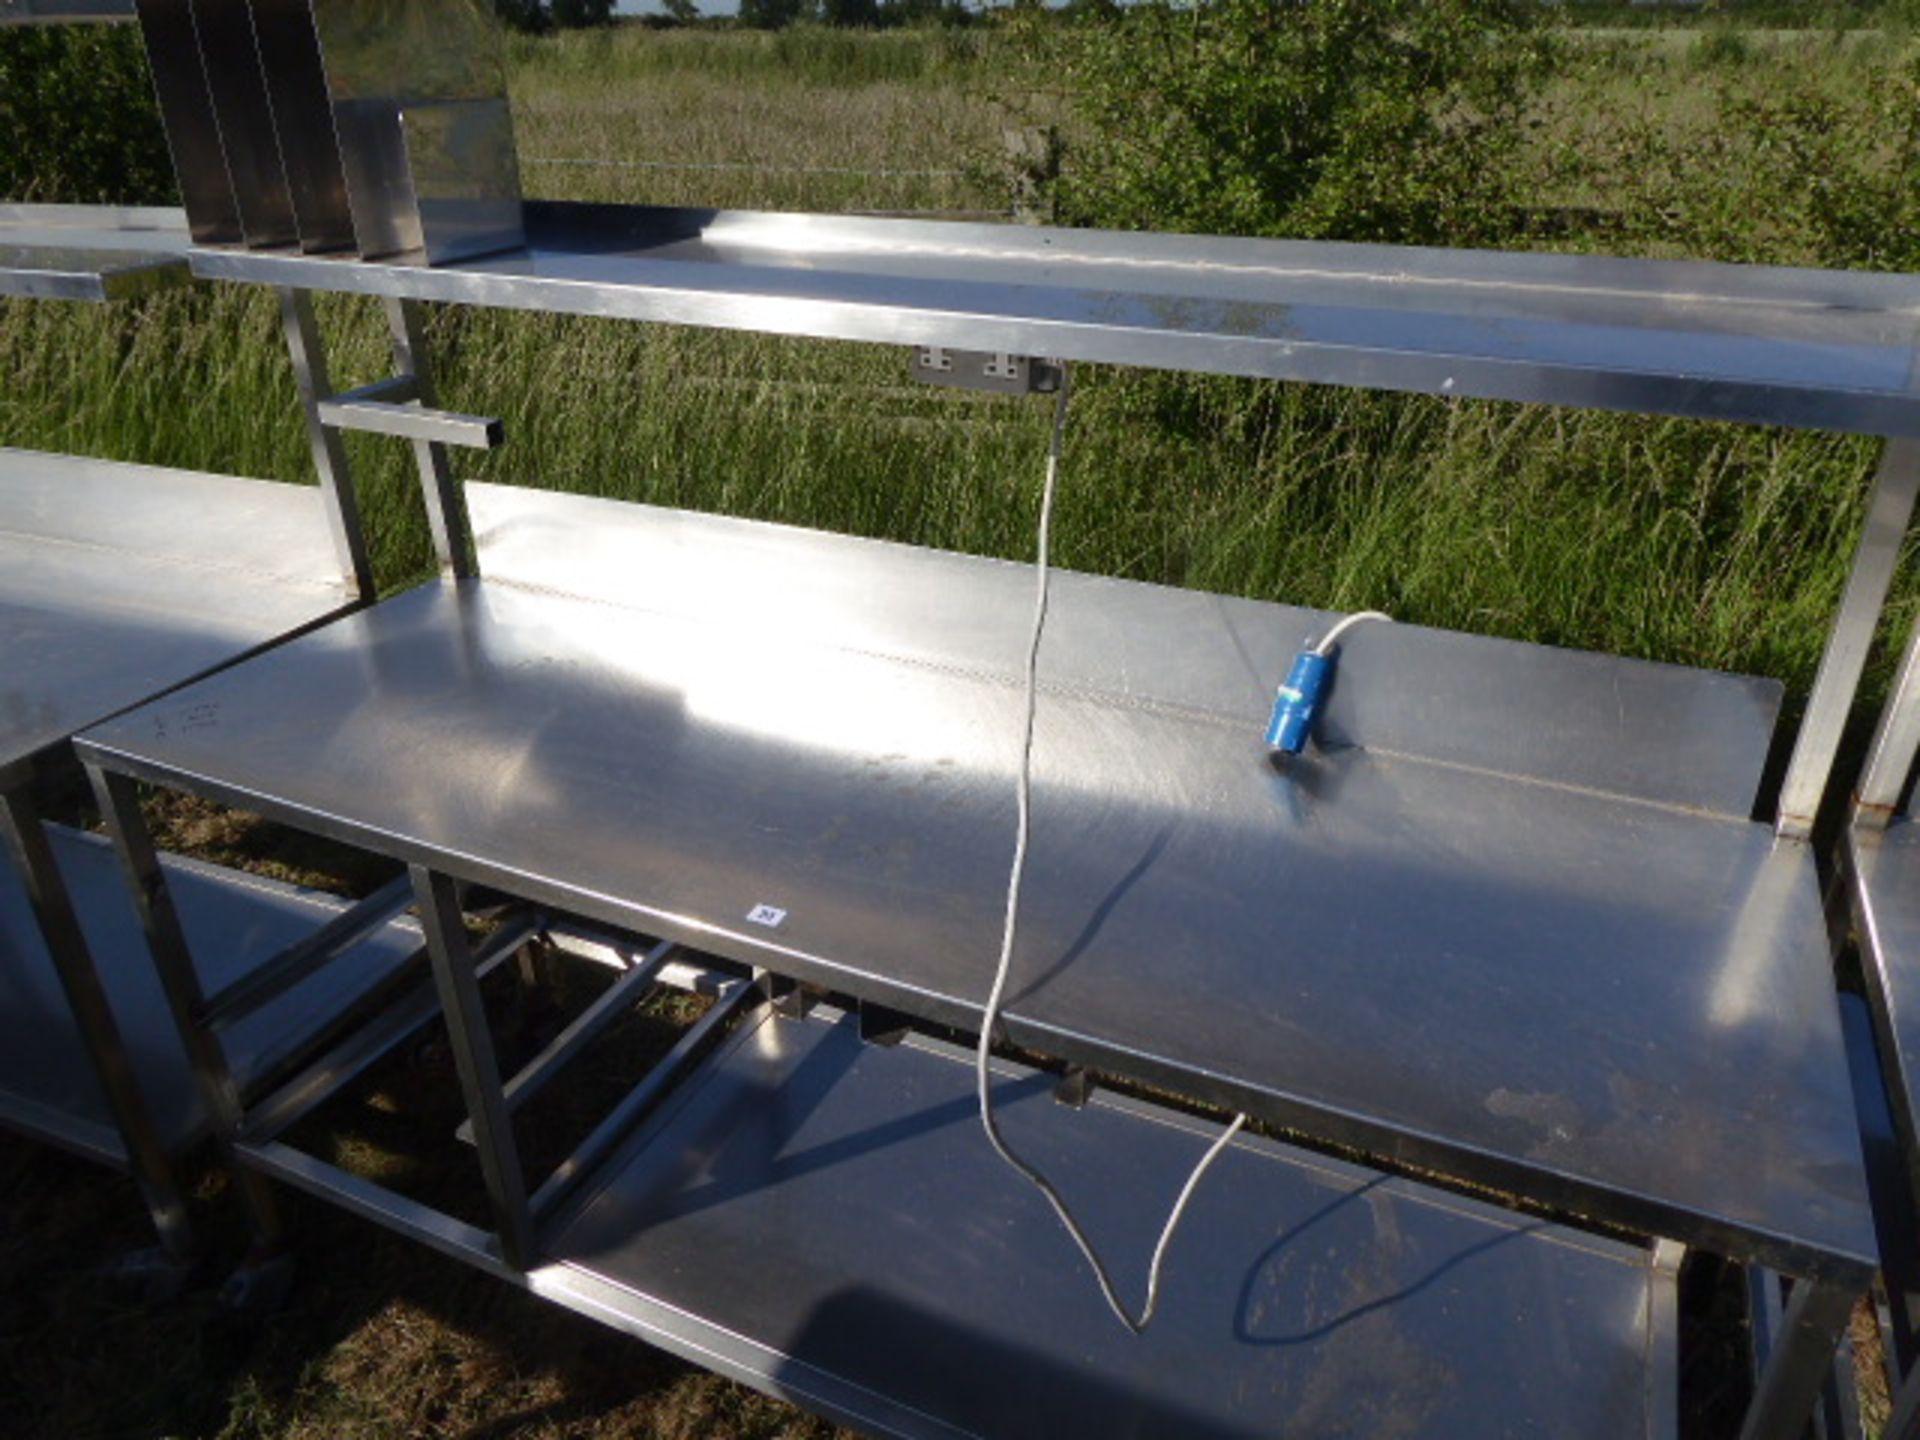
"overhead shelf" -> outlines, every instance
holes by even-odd
[[[185,254],[191,244],[182,210],[75,206],[0,205],[0,296],[91,301],[121,300],[188,283],[191,278]]]
[[[19,875],[0,858],[0,1115],[8,1125],[109,1164],[125,1164],[125,1149],[34,919]],[[115,858],[104,838],[51,826],[48,834],[158,1138],[165,1149],[176,1154],[206,1131],[206,1114]],[[321,893],[187,859],[167,857],[163,864],[209,993],[223,989],[347,909],[347,902]],[[244,1088],[267,1077],[420,950],[418,926],[397,919],[225,1033],[236,1079]]]
[[[1016,1041],[1359,1146],[1802,1274],[1866,1276],[1874,1250],[1814,869],[1806,846],[1780,845],[1750,814],[1780,695],[1770,683],[1394,625],[1353,632],[1323,732],[1328,748],[1276,773],[1260,740],[1273,683],[1324,616],[1252,602],[1063,574],[1043,655],[1032,862],[1007,1018]],[[469,486],[485,581],[437,583],[395,598],[85,734],[83,754],[397,856],[950,1024],[978,1027],[1012,846],[1019,661],[1032,595],[1028,567],[601,501]]]
[[[0,0],[0,28],[8,25],[119,21],[135,20],[135,0]]]
[[[1158,1316],[1142,1337],[1126,1333],[1107,1312],[1042,1197],[1012,1179],[981,1140],[973,1114],[971,1057],[917,1037],[889,1049],[862,1042],[855,1022],[824,1012],[793,1022],[759,1012],[608,1167],[530,1277],[534,1287],[639,1335],[878,1435],[919,1437],[1252,1436],[1300,1434],[1672,1436],[1676,1421],[1674,1286],[1648,1249],[1553,1226],[1259,1139],[1237,1139],[1200,1193],[1173,1250]],[[1209,1127],[1101,1094],[1079,1111],[1052,1102],[1050,1077],[1001,1066],[1002,1122],[1014,1142],[1060,1179],[1128,1296],[1137,1296],[1167,1196],[1210,1142]]]
[[[1076,360],[1882,434],[1920,435],[1920,397],[1913,372],[1920,294],[1912,277],[1735,265],[1091,231],[831,216],[529,202],[526,248],[442,266],[305,257],[289,251],[196,250],[193,272],[207,278],[892,344],[989,350]]]
[[[0,782],[95,720],[125,709],[336,613],[357,601],[335,558],[321,492],[316,488],[0,448],[0,655],[6,656],[6,675],[0,678]]]

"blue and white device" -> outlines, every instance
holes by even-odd
[[[1298,755],[1303,751],[1310,736],[1320,700],[1333,668],[1333,657],[1308,648],[1297,656],[1284,683],[1279,686],[1266,735],[1266,743],[1275,754]]]
[[[1333,673],[1335,652],[1339,639],[1350,627],[1369,621],[1391,623],[1391,617],[1377,610],[1353,613],[1334,625],[1317,644],[1311,644],[1296,657],[1284,683],[1279,685],[1265,740],[1273,756],[1297,756],[1302,752],[1311,736],[1318,709]]]

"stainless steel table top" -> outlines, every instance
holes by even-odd
[[[1920,400],[1912,386],[1920,285],[1913,277],[1712,264],[1106,232],[814,215],[529,203],[526,249],[443,266],[303,257],[291,251],[195,250],[191,265],[200,277],[850,340],[1015,352],[1077,360],[1885,434],[1920,435]]]
[[[335,561],[318,489],[0,448],[0,783],[11,783],[19,768],[83,727],[337,612],[354,599]]]
[[[1325,750],[1277,774],[1260,742],[1270,688],[1317,617],[1277,606],[1061,576],[1037,741],[1034,849],[1008,1016],[1016,1040],[1576,1210],[1806,1273],[1865,1274],[1874,1246],[1810,853],[1746,819],[1778,692],[1757,682],[1403,627],[1365,627],[1345,650]],[[977,1024],[993,964],[1011,846],[1019,661],[1032,575],[1024,568],[763,526],[473,487],[485,581],[427,585],[88,732],[83,754],[592,916],[681,939],[953,1024]]]
[[[1673,1434],[1677,1392],[1673,1282],[1638,1248],[1556,1227],[1260,1140],[1238,1140],[1209,1175],[1169,1256],[1160,1312],[1141,1338],[1115,1324],[1042,1199],[1006,1172],[978,1136],[967,1057],[917,1040],[889,1049],[862,1043],[851,1021],[767,1019],[762,1013],[677,1094],[668,1111],[612,1164],[533,1280],[618,1325],[883,1436],[1154,1437],[1547,1435],[1615,1440]],[[1163,1207],[1211,1137],[1190,1121],[1101,1096],[1079,1111],[1052,1103],[1050,1078],[1005,1066],[1000,1077],[1007,1133],[1061,1182],[1129,1296],[1137,1296]]]
[[[95,1158],[124,1164],[124,1149],[16,872],[0,857],[0,1121]],[[177,1152],[204,1133],[206,1114],[116,860],[104,838],[49,826],[49,837],[159,1139],[168,1150]],[[163,862],[208,993],[215,993],[342,912],[348,902],[324,894],[178,857]],[[243,1087],[266,1077],[421,948],[420,934],[411,921],[393,921],[266,1006],[230,1027],[223,1036],[236,1078]]]
[[[40,205],[0,205],[0,296],[97,301],[125,299],[191,281],[185,254],[191,243],[183,213],[179,209]],[[0,9],[0,24],[6,23],[5,9]]]

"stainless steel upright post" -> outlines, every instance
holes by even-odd
[[[302,404],[313,462],[327,503],[327,514],[335,549],[344,574],[363,601],[371,602],[377,595],[355,488],[341,437],[320,419],[319,404],[333,395],[322,339],[313,311],[311,294],[285,287],[279,291],[283,327]]]
[[[1777,1338],[1761,1373],[1741,1431],[1740,1440],[1799,1440],[1806,1430],[1824,1386],[1833,1372],[1833,1358],[1857,1297],[1849,1288],[1819,1281],[1798,1278],[1793,1284],[1784,1314],[1780,1317]]]
[[[1782,788],[1776,830],[1781,836],[1805,839],[1810,833],[1841,740],[1849,708],[1868,655],[1920,487],[1920,440],[1894,439],[1887,442],[1870,495],[1867,516],[1841,606],[1833,627]]]
[[[259,1246],[276,1245],[283,1235],[271,1189],[264,1178],[238,1162],[231,1148],[245,1118],[240,1093],[220,1041],[202,1021],[206,1001],[189,946],[130,778],[88,765],[88,775],[109,834],[130,883],[140,922],[177,1029],[193,1068],[222,1158],[233,1178]]]
[[[1884,829],[1897,814],[1900,798],[1920,747],[1920,621],[1916,621],[1893,690],[1881,714],[1855,798],[1854,824],[1873,829]]]
[[[459,579],[473,578],[477,573],[465,510],[458,484],[452,477],[444,444],[417,438],[412,443],[434,546],[443,573]],[[401,373],[413,379],[416,398],[423,407],[437,406],[419,305],[414,302],[390,297],[384,302],[393,344],[394,358]]]
[[[503,1260],[517,1270],[525,1270],[531,1251],[531,1220],[523,1174],[513,1137],[494,1048],[453,880],[416,864],[409,870],[483,1176],[494,1211]]]
[[[26,885],[29,901],[72,1013],[126,1150],[130,1168],[151,1212],[163,1249],[176,1260],[190,1260],[194,1247],[185,1206],[172,1165],[142,1095],[123,1040],[36,808],[23,787],[0,794],[0,833]]]

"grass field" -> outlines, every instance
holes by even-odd
[[[1861,440],[1509,406],[1135,375],[1095,368],[1080,375],[1057,525],[1057,559],[1081,569],[1337,608],[1383,607],[1410,621],[1776,676],[1804,697],[1842,584],[1875,447]],[[372,1436],[816,1436],[824,1427],[314,1206],[300,1210],[318,1253],[339,1256],[262,1334],[224,1332],[195,1301],[152,1320],[72,1274],[72,1258],[139,1242],[143,1229],[129,1186],[12,1141],[0,1141],[0,1432],[11,1435]],[[579,319],[444,310],[430,324],[444,400],[454,408],[503,416],[511,442],[462,474],[814,525],[990,555],[1028,554],[1047,420],[1046,406],[916,388],[898,351]],[[1007,207],[1000,132],[1039,116],[1072,128],[1057,71],[1027,67],[993,32],[765,35],[627,30],[515,44],[513,87],[528,193],[547,197],[810,209],[989,211]],[[1541,212],[1564,217],[1529,242],[1570,248],[1810,263],[1897,264],[1899,255],[1846,250],[1851,231],[1753,113],[1783,96],[1824,96],[1855,119],[1862,175],[1902,179],[1903,153],[1873,127],[1913,48],[1904,33],[1667,30],[1586,32],[1568,42],[1520,161]],[[203,289],[115,309],[0,301],[0,442],[304,481],[309,463],[270,295]],[[386,586],[405,585],[430,568],[407,454],[387,441],[350,439]],[[380,316],[369,304],[331,299],[320,306],[342,386],[385,374]],[[274,848],[242,820],[205,816],[174,837],[199,852],[255,859]],[[1917,598],[1908,574],[1859,712],[1867,723]],[[406,1105],[451,1090],[432,1056],[381,1080]],[[378,1166],[377,1125],[354,1153]],[[201,1203],[227,1203],[210,1176]]]

